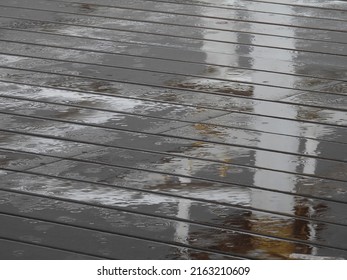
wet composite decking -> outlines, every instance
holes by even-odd
[[[347,258],[347,2],[322,0],[14,0],[0,0],[0,259],[296,259]]]

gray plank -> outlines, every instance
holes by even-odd
[[[263,116],[270,116],[283,119],[291,119],[312,122],[345,126],[347,119],[346,113],[335,109],[345,109],[345,105],[340,97],[335,95],[330,95],[330,98],[335,97],[340,102],[334,102],[329,109],[323,107],[328,104],[324,102],[323,98],[316,99],[316,105],[320,107],[311,107],[305,106],[300,103],[281,103],[240,98],[235,96],[231,98],[226,96],[221,96],[210,94],[171,89],[167,90],[157,88],[111,82],[65,77],[54,75],[35,75],[32,71],[29,77],[30,72],[14,71],[9,70],[6,76],[1,77],[5,80],[16,83],[7,83],[1,82],[2,95],[37,99],[79,105],[84,104],[88,105],[94,100],[98,101],[91,104],[96,108],[113,109],[116,107],[127,108],[128,106],[118,104],[135,104],[129,107],[139,107],[148,106],[152,107],[151,112],[159,112],[173,106],[173,110],[180,113],[170,113],[170,117],[181,114],[189,119],[190,115],[195,115],[202,111],[202,116],[217,116],[219,110],[226,114],[229,112]],[[136,112],[129,108],[128,113],[137,112],[145,113],[142,110]],[[40,87],[29,86],[33,84]]]
[[[347,20],[347,16],[344,11],[324,9],[314,6],[296,8],[283,6],[281,3],[272,3],[245,1],[234,1],[214,0],[213,2],[206,0],[202,0],[196,1],[192,0],[183,2],[180,0],[158,1],[148,0],[143,1],[135,0],[128,1],[123,0],[115,2],[111,0],[99,0],[97,5],[113,6],[132,7],[138,9],[153,9],[154,5],[156,10],[163,11],[173,11],[180,13],[186,13],[192,10],[194,6],[204,7],[203,11],[207,10],[218,11],[222,9],[240,10],[247,11],[251,14],[254,12],[259,12],[289,15],[296,17],[307,17],[331,19],[342,20]],[[58,2],[82,3],[82,1],[72,0],[61,0]],[[95,5],[95,1],[91,0],[84,0],[83,3],[89,3],[92,7]],[[198,14],[199,10],[193,14]]]
[[[30,250],[34,259],[45,251],[49,256],[63,258],[93,257],[131,259],[225,259],[234,258],[289,259],[305,252],[305,259],[316,254],[321,258],[347,258],[347,246],[345,240],[347,222],[345,212],[347,203],[346,150],[346,20],[344,3],[304,2],[244,1],[225,6],[222,2],[163,0],[100,1],[95,5],[89,2],[37,0],[28,2],[3,0],[0,15],[0,48],[0,130],[0,213],[0,245],[8,251],[8,258],[25,258]]]
[[[96,257],[65,251],[59,249],[55,249],[43,246],[36,244],[30,244],[19,241],[7,240],[0,237],[0,260],[96,260],[101,259]]]
[[[17,114],[24,116],[39,117],[72,122],[91,124],[97,126],[109,128],[126,128],[127,130],[140,131],[161,133],[173,129],[189,125],[199,126],[208,128],[211,123],[216,130],[227,128],[238,130],[238,129],[268,133],[278,134],[306,139],[321,140],[330,142],[346,143],[347,128],[343,127],[330,126],[314,123],[309,123],[285,120],[268,117],[263,117],[255,115],[251,116],[236,113],[228,114],[224,112],[212,111],[206,113],[203,111],[197,111],[195,115],[191,112],[190,119],[180,115],[178,109],[175,113],[179,116],[168,116],[168,108],[160,107],[154,115],[150,112],[156,110],[151,106],[147,107],[139,102],[132,105],[128,101],[126,109],[131,112],[120,110],[104,110],[95,108],[91,106],[86,108],[82,104],[82,107],[70,105],[41,102],[17,99],[12,97],[10,98],[0,97],[0,101],[3,107],[1,112],[8,114]],[[121,108],[121,102],[117,105]],[[137,110],[140,113],[132,113]],[[137,104],[138,108],[134,108]]]
[[[251,81],[247,75],[243,76],[236,76],[226,79],[217,77],[205,78],[201,76],[193,74],[189,76],[185,75],[158,71],[136,70],[137,69],[95,65],[91,68],[89,64],[58,60],[50,59],[52,60],[25,57],[8,55],[0,55],[0,60],[2,63],[1,70],[8,75],[8,69],[19,70],[29,70],[37,73],[46,74],[44,73],[53,74],[68,75],[74,77],[89,78],[107,81],[112,81],[166,88],[181,88],[214,93],[222,95],[241,96],[249,98],[271,100],[280,100],[290,96],[299,94],[304,89],[312,91],[312,95],[323,93],[329,93],[329,88],[323,87],[329,85],[326,80],[320,79],[307,79],[303,78],[301,83],[289,82],[287,86],[271,85],[273,82],[263,81]],[[318,87],[324,88],[317,91],[313,90]]]
[[[315,95],[308,93],[304,93],[292,96],[283,99],[283,101],[294,102],[303,103],[305,104],[314,106],[322,103],[323,101],[329,107],[336,107],[347,108],[347,100],[344,96],[340,96],[338,97],[335,95]],[[344,83],[340,83],[342,84],[339,84],[334,87],[328,87],[328,90],[334,91],[347,92],[345,89],[346,88],[346,84]]]
[[[73,203],[57,199],[52,199],[15,193],[0,191],[2,199],[0,206],[1,212],[33,219],[45,220],[49,219],[53,222],[65,225],[70,225],[103,231],[148,238],[164,242],[200,247],[207,250],[212,247],[216,248],[221,240],[216,237],[220,234],[234,236],[234,240],[258,238],[254,236],[246,236],[250,230],[264,240],[266,235],[278,238],[283,245],[292,241],[302,242],[308,245],[318,246],[318,251],[326,249],[339,248],[344,249],[339,239],[339,233],[343,235],[347,228],[343,226],[288,217],[243,209],[235,209],[223,218],[216,222],[211,213],[209,218],[201,219],[194,210],[190,214],[193,220],[186,220],[187,217],[179,217],[182,219],[167,218],[142,214],[86,204]],[[278,230],[268,230],[255,226],[249,227],[246,221],[252,217],[258,217],[259,222],[276,223]],[[308,235],[302,234],[298,228],[308,228],[310,227],[317,228],[317,234],[312,238],[308,239]],[[204,243],[196,241],[201,238],[189,238],[198,235],[206,235],[213,232],[208,238],[208,242]],[[278,229],[289,226],[295,228],[292,234],[287,234]],[[243,245],[233,244],[241,249]],[[261,254],[271,254],[270,250]],[[182,231],[183,227],[187,229],[186,233]],[[330,238],[325,234],[331,233]],[[205,224],[198,223],[205,220]],[[178,209],[183,206],[177,205]],[[225,230],[222,234],[221,229]]]
[[[342,11],[346,10],[347,7],[345,2],[343,1],[339,1],[327,2],[323,0],[317,0],[308,2],[304,0],[296,0],[292,1],[288,0],[283,0],[282,3],[286,5],[289,5],[301,7],[314,7],[322,9],[340,10]],[[271,3],[275,2],[272,0],[244,0],[247,1],[251,1],[256,3],[260,2]],[[173,0],[168,0],[171,1]]]
[[[58,247],[64,250],[72,250],[87,254],[95,254],[95,257],[117,259],[195,259],[194,256],[201,254],[206,255],[210,259],[233,259],[232,254],[231,256],[213,253],[207,254],[203,251],[195,250],[187,250],[187,256],[181,253],[179,246],[174,246],[146,240],[108,233],[93,230],[61,225],[51,222],[47,222],[33,219],[17,217],[16,216],[0,214],[0,218],[1,222],[4,226],[0,228],[0,236],[4,238],[16,238],[34,244],[39,244],[45,246],[51,246]],[[148,251],[152,252],[149,255]]]
[[[37,134],[33,136],[19,134],[2,132],[3,136],[0,144],[2,148],[38,154],[56,156],[63,158],[67,158],[71,156],[64,151],[59,151],[59,149],[49,149],[49,144],[53,143],[58,147],[68,147],[71,142],[77,141],[81,147],[87,146],[89,150],[82,150],[82,155],[89,151],[104,149],[110,147],[125,149],[123,153],[132,153],[132,150],[147,154],[149,158],[153,157],[171,158],[175,156],[179,162],[183,161],[194,162],[194,160],[205,160],[199,164],[201,167],[214,166],[220,166],[219,170],[225,170],[221,173],[216,173],[226,176],[227,170],[232,169],[240,170],[240,166],[259,168],[259,173],[269,170],[286,172],[286,173],[307,175],[320,178],[338,179],[343,180],[345,177],[345,163],[329,160],[308,157],[303,155],[299,156],[254,149],[247,147],[237,147],[215,143],[211,143],[186,139],[173,139],[168,137],[147,135],[119,131],[117,134],[113,134],[116,141],[103,143],[102,141],[94,141],[94,144],[84,144],[86,139],[74,139],[66,138],[66,140],[44,138]],[[283,177],[285,174],[278,173]],[[21,148],[18,148],[18,142]]]
[[[248,54],[225,53],[222,48],[214,49],[213,51],[183,48],[179,45],[156,44],[152,42],[140,43],[122,41],[122,37],[113,40],[97,38],[101,36],[88,35],[88,38],[79,36],[65,34],[63,35],[59,34],[61,29],[56,30],[51,26],[42,31],[21,30],[13,28],[6,29],[0,27],[1,39],[13,43],[18,42],[26,44],[35,44],[43,48],[50,46],[65,48],[76,50],[85,50],[92,51],[99,54],[120,54],[141,57],[153,58],[167,61],[171,60],[179,62],[205,64],[211,66],[229,67],[243,69],[249,69],[294,75],[295,76],[317,77],[331,79],[344,79],[345,75],[343,66],[337,66],[338,60],[331,61],[322,69],[321,65],[322,61],[318,59],[307,61],[304,65],[301,60],[305,57],[298,57],[295,59],[283,58],[285,59],[264,58],[256,53]]]
[[[344,22],[331,19],[320,19],[321,25],[314,19],[308,18],[298,18],[288,15],[280,15],[257,12],[252,12],[237,10],[238,11],[214,8],[205,9],[200,7],[201,13],[199,16],[200,18],[204,16],[215,17],[222,19],[231,19],[235,21],[263,23],[277,25],[282,25],[290,27],[299,27],[326,30],[330,30],[345,31],[345,26]],[[94,6],[88,9],[84,8],[83,4],[79,5],[74,5],[64,2],[59,3],[50,1],[43,1],[37,0],[31,4],[16,0],[3,0],[1,4],[5,6],[10,6],[42,10],[49,11],[82,14],[99,15],[105,17],[114,17],[120,9],[109,7]],[[137,11],[132,18],[141,18],[142,11]],[[179,15],[166,14],[166,18],[172,19],[174,17],[179,17]],[[186,10],[190,9],[190,13],[196,12],[196,8],[188,6]],[[162,22],[165,17],[161,16],[159,12],[155,12]],[[150,18],[155,18],[155,15],[151,16],[150,12],[146,11]]]
[[[190,182],[193,179],[205,180],[209,183],[215,183],[238,185],[242,188],[250,188],[301,195],[320,199],[333,199],[337,201],[346,202],[346,182],[337,181],[332,179],[319,179],[302,175],[292,174],[288,174],[276,171],[217,163],[213,163],[196,159],[189,159],[172,156],[163,156],[155,154],[124,150],[120,149],[109,148],[76,157],[83,161],[65,160],[31,169],[31,171],[39,173],[78,179],[82,178],[87,181],[97,182],[101,181],[118,185],[126,184],[130,177],[136,176],[136,173],[143,171],[149,174],[144,178],[156,177],[156,174],[183,177],[182,181]],[[130,174],[135,174],[122,179],[123,173],[127,173],[128,169]],[[338,172],[345,173],[345,168],[342,167]],[[324,167],[318,165],[317,169],[323,169]]]
[[[236,68],[217,66],[212,66],[207,64],[165,60],[142,57],[100,53],[78,50],[62,49],[54,47],[29,45],[20,44],[14,43],[0,42],[0,46],[2,49],[1,53],[7,55],[12,55],[17,57],[45,59],[50,60],[53,56],[57,61],[68,62],[87,63],[92,67],[103,66],[114,67],[109,71],[117,71],[117,68],[123,68],[177,74],[187,76],[187,81],[182,83],[182,87],[193,88],[200,88],[204,90],[208,89],[207,85],[213,88],[213,85],[223,87],[226,92],[229,86],[228,81],[238,81],[247,83],[249,81],[256,84],[263,84],[288,88],[309,89],[313,86],[319,88],[323,85],[339,81],[343,81],[347,80],[346,75],[343,71],[332,79],[327,79],[319,78],[319,83],[317,78],[298,75],[286,75],[286,74],[261,71],[247,69],[243,70]],[[205,85],[201,80],[201,78],[207,80]],[[337,92],[343,94],[344,91]],[[323,90],[329,92],[329,89]],[[196,79],[191,78],[193,75]]]
[[[28,194],[37,195],[59,199],[72,199],[77,203],[86,203],[115,208],[119,210],[134,211],[141,214],[152,215],[159,215],[164,218],[185,218],[177,209],[177,205],[189,205],[193,207],[190,215],[184,219],[188,221],[213,224],[223,227],[223,219],[235,212],[241,214],[252,210],[262,213],[268,213],[282,216],[285,220],[290,217],[319,221],[331,224],[337,224],[343,226],[347,225],[346,215],[344,215],[345,203],[316,199],[309,199],[293,195],[262,191],[256,191],[252,194],[251,189],[235,187],[227,188],[220,184],[207,184],[200,180],[192,180],[190,184],[182,180],[182,187],[176,177],[166,175],[155,177],[160,188],[154,189],[150,181],[148,183],[144,180],[146,173],[138,173],[138,179],[128,180],[125,187],[119,187],[102,183],[91,183],[80,179],[58,178],[37,174],[32,174],[26,173],[15,173],[3,179],[6,185],[1,190],[11,190],[24,192]],[[23,189],[23,183],[28,187]],[[267,203],[262,203],[265,198]],[[298,208],[292,207],[297,204]],[[241,196],[242,192],[246,195]]]
[[[299,145],[300,139],[283,135],[270,134],[253,131],[245,131],[228,128],[216,128],[212,125],[191,125],[185,126],[180,129],[166,131],[158,135],[168,142],[193,141],[199,142],[200,141],[216,144],[221,144],[239,147],[245,147],[296,155],[306,155],[314,157],[342,161],[346,161],[345,144],[327,142],[309,139],[305,139],[306,145],[317,148],[311,149]],[[35,133],[36,136],[46,136],[50,138],[65,138],[74,141],[79,141],[90,144],[96,143],[103,144],[116,144],[115,140],[120,140],[119,134],[126,132],[136,138],[141,135],[156,138],[158,133],[149,131],[153,130],[157,130],[157,127],[145,127],[139,129],[142,133],[132,131],[121,126],[122,122],[126,126],[126,120],[122,121],[117,129],[111,129],[98,126],[88,125],[84,125],[73,122],[56,121],[44,119],[3,114],[0,114],[2,122],[0,127],[4,130],[9,130],[13,132],[26,133]],[[145,149],[147,144],[146,143],[141,143]],[[97,140],[94,135],[99,135]],[[148,142],[149,146],[153,145]]]
[[[297,51],[305,53],[307,57],[302,57],[301,60],[319,59],[325,64],[330,65],[334,63],[340,65],[346,60],[345,51],[346,45],[335,42],[326,43],[318,41],[304,41],[297,39],[270,37],[264,35],[250,34],[240,34],[231,32],[223,31],[204,32],[205,29],[195,29],[183,26],[173,26],[165,24],[140,22],[142,23],[126,20],[114,20],[110,21],[99,17],[85,16],[81,16],[76,24],[76,15],[62,14],[58,21],[51,20],[57,16],[55,12],[48,13],[43,11],[35,13],[28,10],[19,17],[16,8],[11,12],[11,8],[4,8],[0,10],[1,20],[1,27],[7,28],[26,29],[33,31],[40,31],[53,30],[60,34],[75,35],[79,35],[83,37],[96,37],[102,39],[120,40],[120,36],[125,41],[129,41],[143,44],[144,43],[160,44],[168,46],[181,47],[195,50],[202,48],[207,51],[212,52],[217,49],[231,55],[236,52],[242,55],[247,56],[253,53],[258,56],[287,60],[297,56]],[[341,63],[338,59],[342,59]]]
[[[19,154],[15,152],[10,151],[0,150],[0,168],[9,168],[13,170],[25,170],[42,165],[43,165],[50,162],[56,161],[57,159],[53,157],[43,156],[31,154]]]

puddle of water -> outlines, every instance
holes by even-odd
[[[268,117],[250,115],[233,113],[223,116],[214,118],[205,122],[216,125],[229,126],[244,129],[244,128],[258,131],[295,136],[306,138],[335,141],[345,143],[345,135],[347,132],[346,128],[330,126],[314,123],[314,124],[296,121],[279,119]],[[317,115],[313,110],[308,112],[306,111],[301,111],[299,107],[298,114],[301,114],[305,119],[310,120],[318,121],[322,116],[317,108]]]
[[[70,156],[78,154],[90,150],[98,148],[96,146],[76,143],[51,139],[47,138],[34,137],[3,132],[0,137],[0,147],[16,150],[21,146],[21,151],[25,151],[29,152],[40,153],[47,155],[53,155]]]
[[[188,108],[185,106],[176,105],[165,103],[161,103],[160,106],[154,102],[108,96],[93,95],[85,93],[61,90],[49,89],[26,86],[11,86],[11,84],[1,83],[1,95],[14,97],[15,96],[28,98],[35,100],[57,102],[61,104],[76,105],[91,107],[97,109],[103,109],[154,116],[165,117],[177,119],[197,120],[222,114],[223,112],[193,108],[193,107]],[[87,118],[87,121],[92,121],[101,117],[103,120],[98,123],[107,121],[107,118],[111,118],[116,115],[115,113],[105,112],[91,111],[84,115],[83,118]],[[34,105],[39,108],[46,107],[52,109],[47,109],[49,112],[64,107],[56,107],[53,105],[34,103],[28,103],[32,109]],[[7,106],[9,106],[9,111],[16,107],[13,100],[8,99]],[[83,109],[78,109],[82,115]],[[67,109],[68,110],[78,110],[75,108]],[[94,115],[96,114],[100,114],[96,117]],[[99,87],[103,87],[100,83]]]
[[[33,167],[42,165],[56,160],[55,158],[38,156],[26,154],[17,154],[12,152],[2,151],[1,150],[0,161],[0,167],[3,168],[8,168],[16,170],[25,170]]]
[[[9,185],[19,190],[70,198],[72,197],[78,200],[91,202],[99,204],[122,207],[129,209],[135,209],[144,213],[150,213],[157,212],[165,216],[172,217],[176,216],[185,219],[212,221],[224,224],[245,228],[261,233],[270,233],[276,235],[316,240],[310,232],[305,235],[293,235],[293,230],[300,225],[306,227],[307,223],[293,223],[291,218],[267,217],[260,214],[251,215],[249,210],[238,210],[242,216],[236,215],[235,211],[227,207],[189,201],[180,199],[122,190],[111,187],[102,186],[95,186],[91,184],[70,182],[34,176],[25,176],[25,178],[12,178]],[[248,237],[234,233],[225,233],[210,229],[200,229],[180,223],[175,226],[170,224],[172,238],[177,241],[192,245],[218,249],[224,251],[236,252],[254,256],[254,250],[263,250],[256,255],[262,258],[273,258],[280,253],[273,249],[275,243],[283,248],[281,257],[285,258],[291,253],[300,253],[300,247],[287,245],[258,237]],[[178,187],[182,196],[187,190],[190,196],[196,197],[199,192],[211,199],[211,193],[216,194],[215,200],[228,199],[225,192],[217,195],[216,189],[210,189],[210,185],[196,184],[197,192],[192,189],[195,183],[179,182]],[[135,222],[134,226],[139,229],[147,228],[150,232],[158,226],[156,222],[150,226],[139,219],[139,223]],[[71,215],[82,215],[86,211],[82,209],[71,209]],[[250,192],[248,196],[245,196],[244,201],[250,201],[254,200],[259,202],[259,198],[251,197],[255,195]],[[30,211],[43,209],[48,206],[29,206]],[[240,246],[237,240],[246,238],[248,246]],[[239,193],[235,193],[233,199],[240,199],[240,194],[245,193],[240,188]],[[128,187],[132,185],[131,176],[124,179]],[[171,183],[165,187],[172,193],[175,186]],[[141,186],[148,181],[136,177]],[[268,224],[277,225],[273,228],[268,228]],[[154,186],[152,177],[150,186]],[[202,238],[207,243],[201,244]],[[226,247],[218,247],[226,243]],[[157,188],[163,189],[157,184]],[[296,207],[293,209],[305,209]],[[235,238],[230,239],[231,235]]]

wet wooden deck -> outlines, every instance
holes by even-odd
[[[0,259],[296,259],[347,258],[347,33],[347,2],[315,0],[159,0],[1,0],[0,8]]]

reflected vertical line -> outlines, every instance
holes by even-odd
[[[274,211],[292,213],[295,211],[295,203],[294,196],[288,196],[280,199],[276,195],[270,197],[259,192],[253,192],[251,203],[252,207],[265,208]],[[265,220],[260,217],[254,216],[252,226],[265,232],[270,230],[276,232],[280,236],[293,236],[295,224],[292,220],[285,221]],[[271,184],[282,190],[295,190],[296,186],[296,182],[292,180],[289,176],[282,176],[269,178],[268,173],[258,169],[253,174],[254,185],[261,185],[265,186]],[[297,170],[296,162],[285,161],[280,156],[269,158],[263,153],[256,150],[254,153],[255,166],[267,166],[270,164],[274,166],[278,165],[285,166],[286,170]],[[287,258],[298,249],[294,246],[286,246],[278,242],[277,246],[269,246],[255,241],[259,250],[266,250],[273,256],[280,256]],[[265,60],[258,59],[264,56],[264,51],[253,47],[250,51],[253,56],[253,68],[263,67]],[[273,110],[268,104],[262,103],[255,103],[252,111],[256,114],[261,114]],[[291,150],[297,152],[300,148],[300,143],[299,139],[292,139],[287,143],[281,143],[286,147],[290,146]],[[290,134],[299,135],[300,129],[295,121],[286,128],[291,131]],[[251,73],[251,80],[266,81],[267,77],[262,77],[263,72]],[[287,107],[286,115],[295,120],[298,112],[291,107]],[[271,146],[272,138],[261,135],[259,137],[259,145],[265,143]],[[295,62],[295,57],[293,52],[286,52],[287,57],[281,57],[282,61],[286,61]],[[288,38],[288,47],[295,48],[295,38]],[[264,89],[260,87],[255,87],[253,95],[258,97],[258,91],[260,95]],[[288,27],[285,35],[289,37],[294,37],[294,31]],[[255,20],[263,20],[255,14],[250,13],[248,16]],[[288,63],[287,67],[292,68],[287,70],[292,73],[296,73],[292,63]],[[255,127],[262,126],[261,120],[254,118]],[[256,44],[262,43],[255,35],[251,41]],[[292,77],[288,77],[287,83],[292,85],[296,82]],[[282,6],[290,13],[292,12],[292,6]],[[276,67],[276,65],[269,65],[269,67]],[[290,22],[283,22],[286,24],[290,24]],[[285,63],[280,61],[278,59],[278,63]],[[271,57],[271,53],[267,56]],[[283,19],[288,21],[288,18]],[[274,126],[277,124],[271,124]]]

